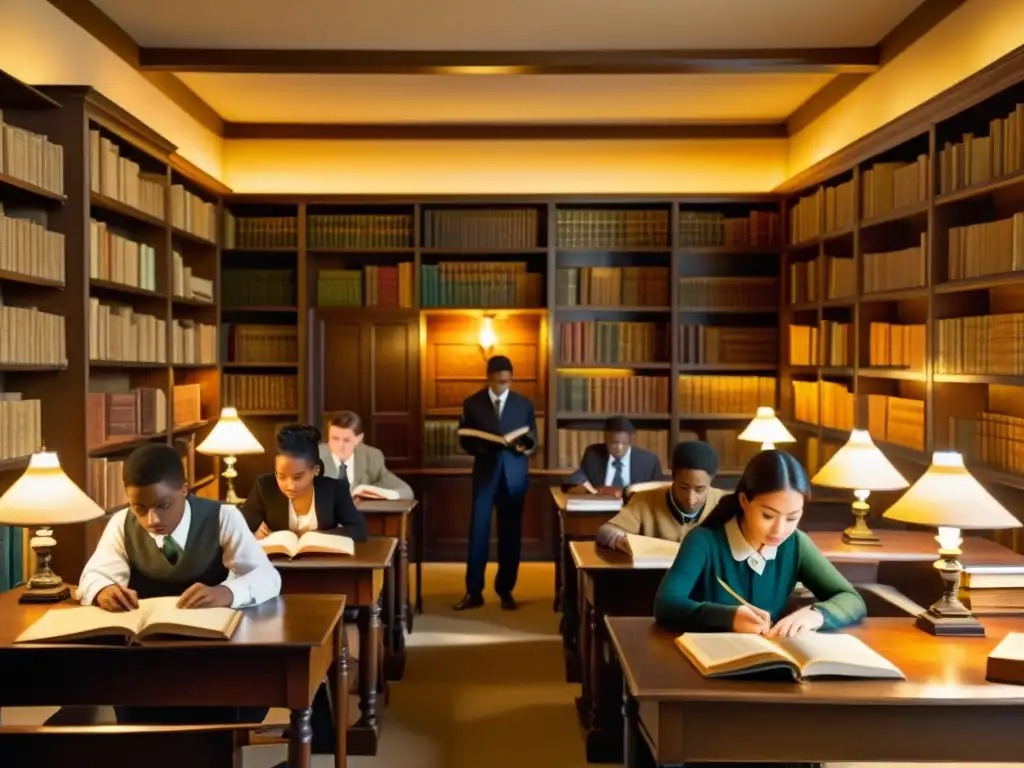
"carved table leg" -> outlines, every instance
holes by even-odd
[[[565,541],[564,531],[559,517],[560,522],[559,529],[559,535],[555,540],[554,562],[555,566],[555,577],[555,596],[553,609],[556,613],[562,611],[563,607],[563,559],[567,545]]]
[[[395,583],[395,610],[389,615],[393,622],[388,629],[389,633],[388,643],[389,649],[385,670],[385,678],[390,681],[397,681],[403,679],[406,655],[406,634],[408,627],[409,606],[408,599],[408,542],[404,539],[400,539],[398,545],[398,556],[395,560]]]
[[[580,604],[579,573],[568,556],[569,539],[565,538],[562,547],[562,610],[561,629],[563,640],[563,650],[565,658],[565,673],[567,682],[580,682]]]
[[[374,602],[360,613],[360,704],[361,716],[358,726],[375,729],[377,725],[376,707],[377,703],[378,675],[379,660],[378,655],[382,640],[379,602]]]
[[[291,709],[290,718],[290,725],[288,749],[288,768],[310,768],[312,744],[311,708]]]
[[[332,685],[330,689],[334,717],[335,731],[335,768],[347,768],[347,747],[349,668],[350,660],[347,636],[343,624],[339,624],[337,632],[337,651],[336,673],[332,678]]]

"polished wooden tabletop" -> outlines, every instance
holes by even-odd
[[[651,618],[607,617],[605,621],[631,695],[640,701],[681,702],[717,701],[773,703],[924,705],[961,704],[1024,706],[1024,686],[990,683],[985,680],[987,656],[1008,632],[1024,632],[1024,618],[983,618],[986,637],[936,637],[916,628],[912,618],[869,618],[843,631],[856,636],[903,671],[906,681],[841,679],[796,683],[704,678],[673,643],[678,634],[659,628]]]
[[[169,645],[176,647],[229,647],[267,645],[316,648],[324,644],[341,618],[345,604],[345,596],[319,595],[284,595],[253,607],[242,609],[242,619],[229,642],[179,639],[164,642],[146,641],[146,647]],[[23,588],[0,594],[0,653],[23,650],[45,646],[72,649],[86,644],[65,643],[43,644],[13,644],[16,638],[49,610],[65,610],[79,606],[76,601],[71,600],[53,605],[37,604],[20,604],[18,600]]]
[[[301,555],[297,558],[289,560],[285,557],[272,557],[271,561],[276,568],[283,570],[322,569],[326,568],[337,569],[372,569],[376,570],[389,568],[397,546],[397,539],[390,537],[374,537],[362,542],[355,542],[354,555]]]

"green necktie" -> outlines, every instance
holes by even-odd
[[[171,565],[176,565],[182,552],[182,548],[178,544],[170,535],[164,536],[164,541],[161,549],[165,557]]]

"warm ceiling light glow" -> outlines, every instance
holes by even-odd
[[[505,65],[484,65],[480,66],[444,66],[436,68],[436,73],[446,75],[517,75],[528,74],[534,68],[527,66]]]
[[[486,354],[496,346],[498,340],[495,332],[493,328],[493,321],[491,317],[486,316],[482,319],[482,323],[479,335],[479,344]]]

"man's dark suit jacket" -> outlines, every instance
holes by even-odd
[[[314,479],[314,502],[317,519],[317,529],[324,532],[340,532],[356,541],[366,541],[368,534],[367,520],[355,505],[348,486],[347,476],[336,479],[319,476]],[[257,478],[250,493],[241,510],[250,530],[255,532],[264,521],[272,531],[289,530],[288,498],[279,490],[275,476],[271,473],[266,473]]]
[[[610,455],[605,444],[598,443],[589,445],[585,450],[579,468],[574,472],[569,481],[571,485],[581,485],[588,481],[596,488],[606,485],[606,474]],[[629,471],[629,484],[653,481],[662,481],[667,479],[663,474],[658,455],[632,445],[630,454]]]
[[[496,434],[504,434],[527,425],[531,431],[521,439],[526,445],[529,452],[536,446],[535,408],[528,398],[510,390],[501,413],[500,424],[487,387],[464,400],[460,427],[472,428]],[[506,448],[475,438],[460,437],[460,446],[474,458],[472,474],[474,485],[489,484],[499,472],[503,472],[509,491],[513,493],[525,492],[529,484],[529,471],[528,456],[526,452],[520,453],[511,446]]]

